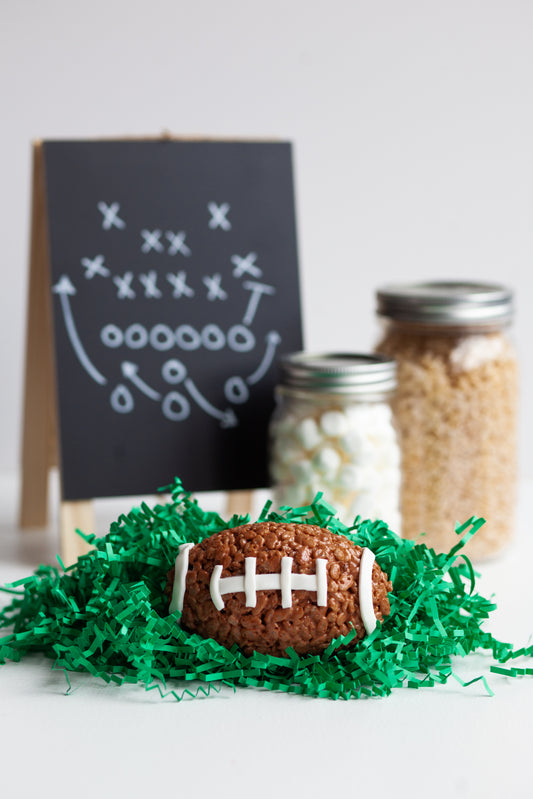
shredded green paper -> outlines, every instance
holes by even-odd
[[[258,520],[315,523],[373,550],[377,561],[392,581],[391,612],[382,625],[352,648],[346,648],[353,634],[334,640],[321,656],[299,656],[289,649],[287,659],[256,654],[247,658],[236,648],[229,650],[214,641],[184,631],[179,625],[179,611],[169,615],[164,589],[168,570],[173,566],[180,543],[198,541],[221,530],[249,521],[248,515],[224,521],[217,513],[203,511],[177,479],[170,489],[170,501],[152,508],[143,503],[118,519],[105,537],[83,536],[94,548],[69,568],[41,566],[32,575],[0,589],[14,595],[9,605],[0,612],[0,627],[9,630],[0,640],[0,662],[19,661],[27,654],[39,652],[54,660],[53,668],[63,669],[70,687],[69,672],[87,672],[109,683],[134,683],[177,699],[208,694],[222,686],[247,686],[330,699],[385,696],[398,687],[418,688],[446,683],[451,676],[464,686],[481,680],[488,694],[493,694],[484,675],[465,683],[453,670],[452,659],[483,649],[493,656],[492,672],[510,676],[533,675],[533,668],[511,668],[505,665],[521,656],[533,656],[533,646],[516,650],[481,629],[495,605],[475,591],[475,572],[461,549],[485,521],[475,516],[457,528],[458,542],[449,553],[437,553],[425,545],[398,537],[384,522],[356,519],[352,527],[346,527],[319,494],[310,506],[272,511],[268,502]]]

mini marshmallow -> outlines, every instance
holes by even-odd
[[[329,411],[322,414],[320,420],[320,428],[327,437],[338,437],[344,435],[349,430],[350,424],[346,415],[339,411]]]
[[[337,480],[338,484],[344,489],[349,490],[353,490],[357,487],[359,469],[354,463],[349,463],[342,466],[339,472]]]
[[[278,418],[274,418],[271,422],[271,431],[274,436],[279,437],[290,435],[298,424],[298,417],[292,414],[288,414]]]
[[[304,449],[311,450],[319,444],[322,438],[316,422],[313,418],[307,417],[297,423],[294,429],[295,436],[301,444]]]
[[[330,446],[326,446],[318,450],[312,459],[312,464],[315,469],[323,475],[327,475],[330,480],[337,472],[341,463],[341,457],[337,450]]]
[[[272,453],[276,462],[279,464],[284,464],[291,463],[305,459],[305,452],[297,444],[290,440],[282,439],[275,439],[272,449]]]
[[[371,489],[359,492],[352,503],[350,510],[353,517],[360,515],[364,518],[371,518],[373,514],[373,509],[375,504],[374,493]]]
[[[348,455],[352,455],[361,451],[366,444],[366,440],[359,430],[355,429],[350,430],[340,439],[339,444],[340,448]]]
[[[480,367],[486,363],[496,360],[504,355],[508,345],[503,337],[488,337],[485,335],[468,336],[450,353],[450,359],[454,370],[458,372],[472,370]]]
[[[312,480],[314,473],[312,464],[306,460],[301,460],[290,464],[288,469],[290,473],[296,481],[305,484]]]

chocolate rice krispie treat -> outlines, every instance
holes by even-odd
[[[170,610],[182,610],[180,623],[186,630],[214,639],[228,648],[236,645],[248,656],[254,651],[273,656],[283,656],[289,646],[299,654],[318,654],[324,651],[334,638],[356,631],[352,645],[369,633],[391,611],[387,593],[392,590],[392,584],[376,562],[371,550],[352,544],[348,538],[309,524],[259,522],[244,525],[215,534],[194,545],[181,545],[175,568],[168,574],[167,593],[171,599]]]

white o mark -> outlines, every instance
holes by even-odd
[[[240,404],[246,402],[249,397],[249,390],[246,384],[240,376],[229,377],[225,383],[224,392],[227,400],[231,402]]]
[[[166,361],[162,368],[162,376],[165,381],[170,384],[177,384],[183,381],[187,374],[187,370],[183,363],[176,359]]]
[[[176,331],[176,339],[178,346],[186,350],[197,350],[201,345],[201,337],[198,331],[190,325],[185,324],[178,327]]]
[[[115,348],[120,347],[124,341],[124,336],[119,327],[113,324],[107,324],[101,331],[100,337],[103,344],[108,347]]]
[[[172,348],[175,344],[173,332],[170,327],[164,324],[157,324],[150,330],[150,343],[154,349],[161,351],[165,351]]]
[[[221,349],[225,346],[226,340],[224,333],[216,324],[207,324],[202,331],[202,343],[206,349],[216,351]]]
[[[134,323],[127,328],[125,334],[125,342],[128,347],[132,349],[140,349],[146,346],[148,342],[148,333],[145,327],[138,323]]]
[[[190,404],[186,397],[178,392],[173,391],[168,393],[165,397],[162,403],[162,411],[165,417],[171,421],[184,421],[190,414]]]
[[[233,325],[228,332],[228,344],[231,349],[238,352],[246,352],[252,350],[255,345],[255,338],[253,334],[248,328],[243,325]]]
[[[110,400],[113,410],[119,413],[130,413],[134,408],[134,401],[131,393],[127,387],[122,384],[118,384],[111,394]]]

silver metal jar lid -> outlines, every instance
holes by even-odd
[[[293,388],[334,393],[358,393],[362,394],[392,392],[396,387],[396,360],[384,356],[353,353],[326,353],[318,354],[298,352],[282,357],[280,365],[283,385]]]
[[[514,311],[512,290],[499,284],[470,282],[437,281],[408,284],[394,284],[386,286],[377,291],[377,314],[398,321],[442,325],[481,325],[493,323],[504,325],[511,321]]]

